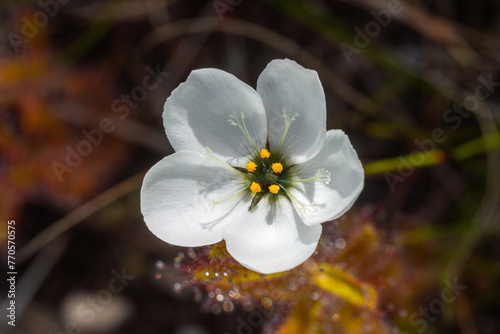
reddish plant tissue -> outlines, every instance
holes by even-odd
[[[215,245],[180,252],[174,261],[174,267],[187,273],[191,277],[182,284],[177,283],[174,288],[178,291],[189,288],[195,289],[202,308],[217,314],[224,312],[231,313],[237,306],[253,314],[257,311],[260,315],[252,318],[253,325],[263,325],[264,330],[270,333],[321,333],[325,332],[346,333],[389,333],[397,326],[391,319],[399,308],[404,309],[403,303],[405,287],[411,280],[406,276],[401,254],[397,246],[386,243],[374,227],[372,210],[367,208],[362,213],[349,215],[325,225],[321,241],[314,255],[304,263],[290,271],[266,275],[249,270],[237,263],[226,251],[224,241]],[[252,326],[248,321],[245,325]]]
[[[67,68],[57,65],[56,58],[45,46],[43,40],[34,40],[32,46],[26,53],[7,56],[0,59],[0,88],[2,95],[0,102],[0,150],[1,160],[0,187],[7,196],[0,201],[0,211],[7,217],[16,217],[24,204],[37,198],[43,198],[44,202],[65,209],[75,207],[79,204],[107,186],[106,178],[114,172],[112,167],[125,159],[126,153],[124,144],[112,136],[105,137],[99,144],[99,148],[94,147],[70,167],[65,162],[69,150],[76,149],[85,140],[84,131],[92,129],[95,121],[107,116],[111,113],[109,107],[113,92],[104,88],[113,86],[102,82],[106,79],[103,71],[94,70]],[[75,125],[67,124],[68,119],[78,120]]]

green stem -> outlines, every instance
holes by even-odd
[[[396,171],[400,169],[403,162],[406,168],[409,165],[414,168],[433,166],[444,162],[446,157],[444,151],[437,149],[432,150],[417,152],[392,158],[384,159],[371,162],[364,165],[365,173],[366,176],[381,174],[385,172]],[[450,157],[457,161],[462,161],[482,153],[495,149],[500,149],[500,133],[495,133],[493,134],[474,139],[463,144],[453,149],[449,153]]]
[[[63,51],[61,55],[64,60],[69,63],[76,61],[83,55],[88,52],[102,40],[115,24],[113,18],[115,13],[119,12],[124,2],[123,0],[115,0],[110,2],[102,11],[96,19],[84,33],[80,36]]]

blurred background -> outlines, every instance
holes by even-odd
[[[2,316],[0,333],[172,333],[177,334],[240,333],[498,333],[500,304],[500,132],[500,2],[492,0],[361,0],[341,1],[313,0],[225,0],[203,1],[171,0],[32,0],[0,1],[0,218],[1,267],[7,279],[15,273],[15,327],[7,323],[13,318]],[[143,222],[139,206],[139,191],[144,173],[161,158],[173,152],[164,133],[161,115],[165,100],[193,69],[212,67],[228,71],[253,87],[265,65],[275,58],[288,58],[318,72],[325,91],[328,114],[327,128],[345,130],[365,167],[367,184],[361,196],[345,218],[328,224],[316,258],[334,265],[337,279],[350,282],[350,288],[379,295],[377,304],[364,305],[333,283],[321,290],[321,279],[309,284],[308,267],[297,274],[298,286],[279,278],[269,287],[261,276],[241,285],[243,299],[235,287],[227,288],[203,280],[189,272],[196,263],[207,268],[203,255],[220,256],[212,249],[188,249],[167,245],[152,235]],[[10,305],[12,285],[3,278],[0,304],[4,310]],[[8,226],[15,226],[15,261],[8,263]],[[274,296],[272,289],[286,291],[287,296]],[[320,300],[319,312],[309,304]],[[270,313],[256,313],[260,305]]]

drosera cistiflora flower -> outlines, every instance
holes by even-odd
[[[258,78],[256,91],[229,73],[216,69],[202,69],[193,71],[185,82],[175,89],[165,103],[163,118],[167,136],[176,153],[166,157],[151,168],[145,177],[141,192],[141,209],[148,228],[161,239],[171,244],[189,247],[209,245],[225,240],[228,252],[245,267],[261,273],[273,273],[288,270],[302,263],[314,252],[322,232],[321,223],[338,218],[351,207],[363,188],[364,172],[356,153],[345,134],[339,130],[326,130],[326,105],[323,89],[316,72],[304,68],[293,61],[287,59],[271,61]]]

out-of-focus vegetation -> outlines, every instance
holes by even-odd
[[[306,1],[302,0],[217,0],[213,1],[161,0],[50,0],[32,1],[2,1],[0,73],[0,225],[2,268],[6,268],[7,221],[16,220],[17,319],[15,328],[2,319],[1,331],[15,333],[174,333],[399,333],[499,333],[500,259],[500,104],[500,5],[497,1],[401,0]],[[326,93],[329,129],[340,128],[348,134],[366,169],[366,187],[353,209],[340,221],[325,224],[324,234],[316,254],[303,265],[287,273],[262,276],[240,267],[225,253],[224,244],[198,249],[184,249],[164,244],[147,230],[139,211],[139,190],[144,172],[162,157],[173,152],[163,132],[161,114],[164,100],[195,68],[214,67],[226,70],[254,87],[258,76],[269,60],[286,57],[318,72]]]

